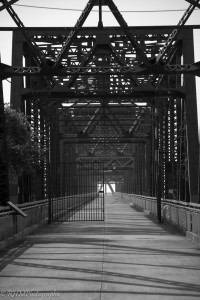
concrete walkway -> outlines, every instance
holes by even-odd
[[[127,300],[140,299],[144,300],[171,299],[200,299],[200,249],[191,243],[183,236],[166,226],[157,224],[145,216],[142,212],[138,212],[124,203],[119,202],[114,196],[106,196],[106,222],[87,222],[65,223],[58,225],[47,226],[38,233],[27,237],[23,242],[3,253],[0,277],[0,299],[36,299],[99,300]]]

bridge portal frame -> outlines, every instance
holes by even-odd
[[[190,195],[190,202],[199,202],[199,153],[198,130],[197,108],[195,79],[194,75],[188,74],[184,74],[184,86],[176,87],[176,93],[182,94],[182,100],[184,97],[184,101],[178,101],[179,117],[177,114],[176,118],[180,118],[181,130],[186,126],[187,127],[184,133],[187,137],[184,143],[186,142],[188,165],[188,179]],[[28,90],[23,88],[22,74],[21,76],[12,77],[11,98],[11,103],[14,108],[19,108],[24,111],[28,111],[28,107],[24,108],[24,100],[27,96],[31,98],[32,107],[29,107],[29,110],[33,119],[33,126],[37,131],[38,113],[37,101],[45,91],[43,89],[37,90],[30,86],[29,92]],[[179,32],[178,40],[182,42],[183,59],[183,63],[188,64],[194,64],[194,53],[193,30],[194,27],[186,26]],[[23,66],[24,46],[26,42],[20,30],[14,29],[13,32],[13,45],[12,66]],[[147,168],[153,168],[155,172],[152,185],[156,183],[157,169],[156,163],[163,164],[164,159],[162,145],[163,142],[161,130],[160,132],[160,136],[157,140],[158,144],[153,146],[155,151],[151,157],[154,167],[152,165]],[[171,31],[171,27],[165,27],[161,28],[155,27],[145,27],[141,28],[129,28],[137,35],[144,33],[151,34],[155,32],[158,34]],[[55,35],[55,31],[60,33],[69,31],[72,29],[60,28],[29,28],[32,36],[40,34]],[[157,131],[159,131],[167,117],[166,113],[168,114],[170,109],[172,115],[173,112],[173,107],[163,113],[163,108],[160,108],[158,103],[155,107],[160,116],[159,120],[154,120],[158,125]],[[49,135],[51,124],[52,116],[44,113],[40,117],[40,121],[46,129]],[[163,87],[158,87],[153,90],[150,88],[146,90],[142,88],[139,92],[140,96],[145,93],[154,94],[153,98],[156,102],[157,95],[163,92]],[[103,29],[96,28],[81,28],[79,33],[88,34],[98,32]],[[113,33],[120,33],[122,29],[118,28],[104,28],[104,30],[109,30]],[[143,177],[147,170],[145,165],[142,176],[139,172],[137,177],[141,179],[143,183],[146,179]],[[172,136],[174,134],[173,125],[171,122],[171,139],[170,144],[174,143]],[[162,189],[164,192],[164,173],[161,180],[163,184]],[[54,97],[53,92],[49,91],[49,98]],[[148,186],[146,190],[152,190],[152,186]],[[31,60],[27,57],[26,57],[26,63]],[[47,176],[47,170],[44,171],[46,178]],[[55,155],[58,155],[59,149],[58,150],[57,149]],[[161,158],[158,161],[155,155]],[[180,65],[182,62],[174,62]],[[113,98],[120,96],[112,95]],[[176,101],[177,96],[174,96],[174,100]],[[74,96],[70,94],[70,99]],[[126,96],[131,98],[131,94]],[[155,195],[155,191],[150,191]],[[184,120],[183,114],[185,114],[185,118]],[[131,186],[131,182],[127,185]],[[166,95],[169,92],[165,91]],[[44,181],[47,182],[47,177]],[[58,145],[56,141],[53,142]]]

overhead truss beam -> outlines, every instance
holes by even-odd
[[[55,67],[59,66],[65,54],[68,50],[70,48],[71,44],[76,37],[78,32],[81,28],[90,12],[94,4],[94,1],[96,0],[89,0],[86,6],[78,20],[68,36],[67,37],[58,56],[55,61],[54,66]]]
[[[1,2],[4,4],[0,7],[0,11],[1,11],[5,9],[11,5],[17,2],[19,0],[12,0],[10,1],[5,1],[7,2],[3,1],[0,1]]]
[[[4,3],[5,8],[12,18],[18,27],[22,29],[22,34],[23,34],[31,49],[34,56],[35,61],[37,65],[46,64],[46,58],[44,54],[40,51],[40,49],[36,43],[36,42],[31,39],[30,35],[26,29],[26,28],[23,23],[18,16],[10,4],[11,0],[10,2],[7,2],[7,0],[3,0],[2,3]]]
[[[163,59],[167,61],[165,62],[169,61],[170,57],[169,55],[170,49],[172,45],[175,40],[181,29],[185,24],[194,10],[197,4],[199,4],[199,2],[200,0],[195,0],[197,1],[191,1],[193,2],[187,9],[177,25],[179,27],[175,29],[174,29],[170,35],[169,36],[165,44],[156,58],[156,62],[157,64],[161,62]]]
[[[108,75],[122,75],[131,74],[140,75],[163,74],[190,74],[195,75],[200,77],[200,62],[192,64],[180,64],[182,65],[176,64],[168,65],[161,67],[157,68],[157,67],[148,68],[124,66],[98,67],[93,66],[81,67],[65,67],[56,69],[48,67],[45,68],[28,66],[26,67],[11,67],[4,64],[0,64],[0,78],[3,79],[9,78],[15,76],[39,76],[43,75],[60,76],[69,76],[77,74],[78,75],[86,75],[88,76],[97,74]]]
[[[200,4],[194,0],[186,0],[186,1],[199,8],[200,8]]]

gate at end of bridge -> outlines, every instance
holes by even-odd
[[[104,221],[104,171],[103,164],[99,162],[75,162],[73,163],[64,163],[58,164],[54,163],[50,165],[49,180],[49,222],[58,222],[81,221]]]

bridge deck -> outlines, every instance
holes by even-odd
[[[117,300],[136,299],[148,300],[165,299],[200,299],[200,249],[172,228],[165,225],[159,225],[148,218],[141,212],[137,212],[126,204],[118,201],[114,196],[106,196],[106,213],[105,222],[80,222],[56,224],[47,226],[35,235],[28,236],[23,242],[3,253],[1,260],[2,264],[0,276],[0,294],[3,299],[20,299],[24,294],[26,299],[63,299],[98,300],[113,299]]]

